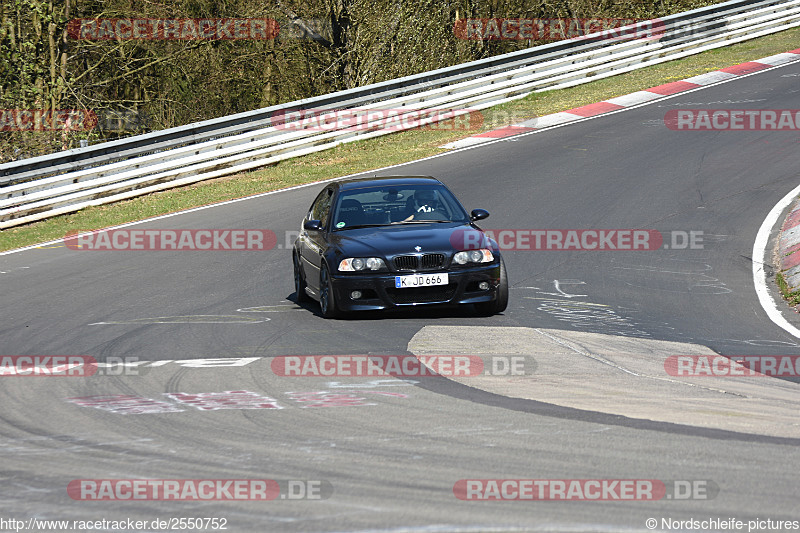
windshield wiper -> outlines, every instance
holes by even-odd
[[[412,224],[443,223],[450,223],[458,221],[444,220],[412,220],[408,221],[401,221],[391,223],[393,224]]]
[[[389,224],[358,224],[360,225],[355,225],[347,226],[340,228],[335,228],[335,231],[339,231],[349,229],[357,229],[371,227],[375,227],[386,226]]]

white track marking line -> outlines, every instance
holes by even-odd
[[[753,280],[756,293],[762,307],[771,321],[795,337],[800,339],[800,330],[789,323],[778,308],[768,289],[764,267],[766,259],[767,247],[771,230],[782,213],[800,193],[800,185],[782,198],[769,213],[761,225],[754,243],[752,255]]]

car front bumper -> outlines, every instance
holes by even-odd
[[[359,311],[406,308],[415,306],[471,304],[494,301],[500,278],[500,262],[496,262],[486,265],[455,269],[447,269],[419,272],[387,272],[343,275],[339,273],[331,278],[337,307],[343,311]],[[448,285],[414,288],[395,288],[395,277],[399,275],[426,274],[444,273],[448,274]],[[478,284],[483,281],[489,282],[489,289],[479,289]],[[352,291],[360,291],[363,297],[356,299],[352,298]]]

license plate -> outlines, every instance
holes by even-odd
[[[395,288],[414,288],[430,286],[445,285],[449,283],[447,273],[439,273],[435,274],[423,274],[415,275],[395,276]]]

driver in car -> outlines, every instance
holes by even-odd
[[[427,218],[423,213],[434,213],[439,207],[439,203],[436,197],[436,192],[432,190],[427,190],[423,189],[415,192],[415,194],[408,199],[406,208],[411,214],[403,221],[406,222],[416,219],[418,220]]]

